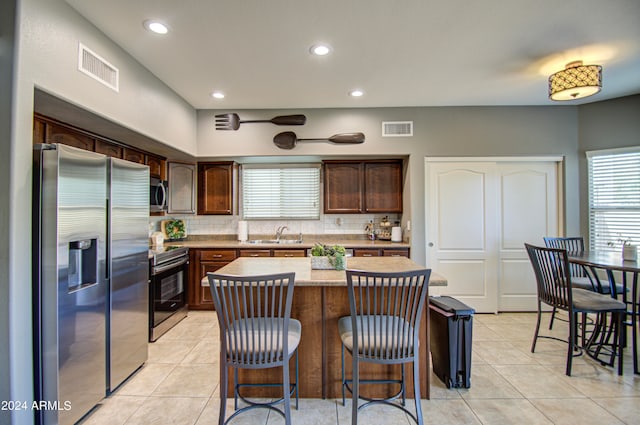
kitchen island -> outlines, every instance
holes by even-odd
[[[208,288],[201,286],[200,280],[209,272],[213,272],[241,257],[307,257],[315,243],[320,243],[331,246],[336,245],[343,245],[354,257],[372,257],[377,256],[410,257],[410,244],[402,242],[394,242],[379,240],[370,241],[361,235],[329,235],[304,235],[304,240],[282,238],[279,242],[266,235],[255,235],[259,239],[243,242],[236,241],[234,235],[200,235],[190,236],[184,241],[170,242],[171,245],[188,247],[190,254],[190,268],[187,294],[189,310],[213,310],[213,301]]]
[[[295,288],[291,315],[302,323],[302,337],[299,348],[299,384],[300,398],[341,398],[341,343],[338,333],[338,318],[349,315],[349,308],[345,272],[333,270],[311,270],[310,257],[292,258],[267,257],[263,258],[240,257],[215,272],[233,275],[253,275],[296,272]],[[374,271],[392,271],[397,272],[415,270],[424,268],[406,257],[348,257],[347,268]],[[430,361],[429,342],[428,308],[425,308],[420,336],[420,353],[421,363],[420,376],[421,392],[425,398],[429,398],[430,377],[429,368]],[[281,371],[277,369],[239,371],[240,382],[281,382]],[[361,379],[397,377],[400,373],[400,367],[368,364],[361,364]],[[365,396],[385,396],[398,389],[390,386],[376,384],[375,388],[364,385],[362,391]],[[278,396],[272,388],[259,388],[247,393],[254,396],[269,397]],[[446,286],[446,279],[432,271],[429,286]],[[413,396],[411,365],[405,372],[408,396]],[[347,375],[351,375],[351,358],[348,354],[345,359]],[[206,277],[202,279],[202,286],[209,286]],[[232,383],[230,378],[229,389],[232,397]],[[293,359],[291,365],[293,371]]]

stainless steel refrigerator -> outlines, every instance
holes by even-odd
[[[146,361],[148,333],[148,260],[149,173],[148,167],[63,145],[47,144],[36,146],[34,153],[33,267],[35,392],[36,400],[48,403],[47,408],[37,411],[37,422],[47,424],[74,424]]]

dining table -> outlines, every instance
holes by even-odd
[[[342,389],[341,366],[341,342],[338,332],[338,318],[350,315],[345,270],[320,270],[312,269],[310,257],[240,257],[214,273],[241,276],[295,272],[294,292],[291,316],[302,323],[302,338],[298,349],[300,378],[299,389],[301,398],[321,398],[328,399],[341,397]],[[367,270],[377,272],[391,271],[400,272],[426,268],[405,257],[347,257],[347,269]],[[421,394],[425,398],[430,398],[430,356],[429,309],[425,307],[419,337]],[[239,370],[239,381],[247,383],[277,382],[279,372],[271,369],[250,370]],[[361,366],[361,380],[382,374],[384,380],[400,374],[399,364],[390,368],[385,365],[367,364]],[[271,393],[269,388],[248,388],[248,395],[254,397],[271,397],[277,395]],[[428,286],[447,286],[447,279],[432,270]],[[367,389],[367,396],[374,397],[386,396],[391,389],[387,384],[375,389]],[[407,372],[407,396],[412,397],[412,374]],[[229,394],[232,397],[233,381],[230,373]],[[204,276],[201,282],[202,286],[209,286],[208,278]],[[346,367],[349,374],[351,362],[347,361]]]
[[[603,270],[606,274],[611,289],[610,293],[612,297],[621,299],[628,307],[627,314],[631,320],[625,320],[624,323],[632,328],[632,343],[633,365],[634,374],[639,374],[638,359],[638,321],[640,318],[640,304],[638,282],[638,276],[640,273],[640,265],[637,258],[634,260],[625,260],[621,253],[595,250],[596,251],[572,252],[568,252],[568,262],[589,268],[594,276],[598,276],[598,270]],[[622,287],[621,294],[617,290],[617,283],[621,283]],[[617,274],[622,280],[615,279]]]

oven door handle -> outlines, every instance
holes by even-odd
[[[188,263],[188,257],[182,257],[177,259],[170,262],[153,267],[152,271],[152,275],[156,275],[164,272],[171,269]]]

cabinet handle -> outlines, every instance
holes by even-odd
[[[257,257],[260,255],[256,254],[250,254],[250,257]]]
[[[293,257],[293,255],[291,254],[285,254],[284,257]]]
[[[221,258],[222,256],[222,254],[214,254],[213,257],[216,258]]]
[[[364,254],[361,256],[366,257],[372,257],[372,254]]]

